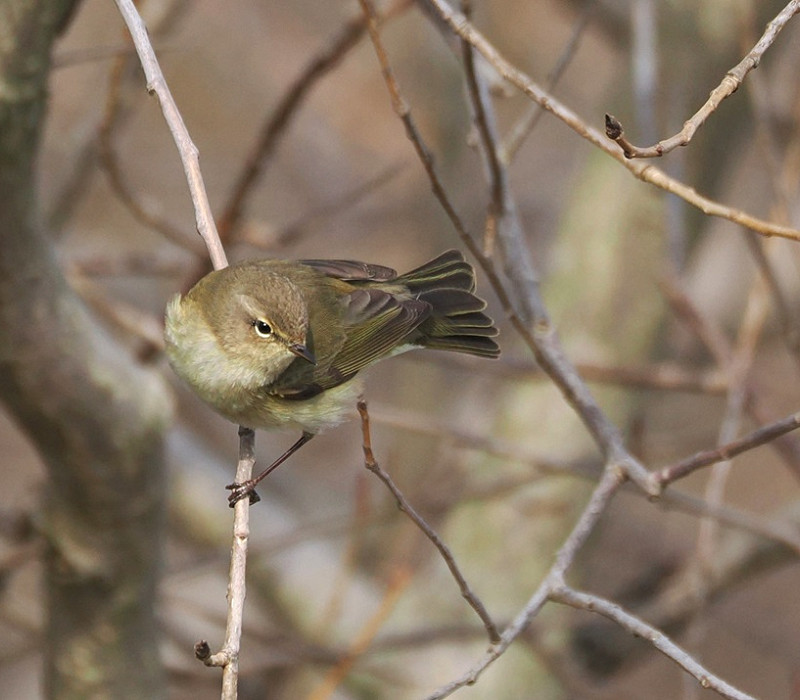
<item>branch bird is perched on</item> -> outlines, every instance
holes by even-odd
[[[346,260],[250,260],[207,274],[184,296],[177,295],[167,305],[165,329],[167,356],[176,373],[206,402],[230,421],[250,428],[295,427],[302,431],[301,439],[250,482],[229,485],[231,505],[245,496],[257,501],[254,489],[257,483],[323,428],[339,422],[360,391],[358,371],[380,360],[417,347],[454,351],[492,358],[499,356],[494,323],[483,311],[487,304],[475,295],[474,271],[457,250],[451,250],[399,277],[392,268]]]

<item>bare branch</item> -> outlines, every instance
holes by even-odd
[[[147,79],[148,91],[157,95],[163,112],[181,156],[194,205],[198,231],[205,242],[214,268],[219,269],[227,266],[227,259],[212,216],[199,165],[198,150],[191,140],[159,66],[145,27],[131,0],[117,0],[117,5],[129,28]],[[209,666],[223,666],[222,688],[222,699],[231,700],[237,697],[238,677],[238,659],[241,640],[243,612],[245,595],[245,577],[249,531],[249,513],[250,499],[241,499],[234,507],[233,539],[228,598],[228,615],[225,641],[221,650],[213,655],[205,641],[196,644],[196,656]],[[252,429],[239,426],[240,452],[237,468],[237,483],[242,483],[250,479],[254,462],[255,433]]]
[[[372,451],[369,418],[366,402],[361,398],[358,402],[358,411],[361,419],[363,442],[363,449],[366,468],[373,473],[382,481],[392,494],[401,510],[406,514],[434,545],[439,551],[459,587],[462,595],[480,618],[484,625],[491,642],[496,643],[500,638],[496,626],[482,602],[471,590],[466,580],[460,570],[448,546],[444,543],[436,532],[410,504],[386,471],[382,469],[376,460]]]
[[[231,700],[237,698],[238,666],[246,585],[245,577],[249,536],[249,499],[244,498],[238,501],[234,507],[234,534],[230,565],[228,596],[228,609],[225,640],[219,652],[211,654],[207,642],[201,641],[196,646],[196,656],[208,666],[218,666],[223,668],[222,691],[222,700]],[[236,477],[236,483],[243,483],[251,478],[255,457],[255,433],[252,429],[239,426],[240,443]]]
[[[434,193],[464,244],[477,260],[487,276],[512,324],[533,353],[538,363],[551,378],[581,419],[603,452],[606,459],[645,490],[651,487],[647,480],[647,472],[625,449],[619,431],[604,414],[564,353],[539,295],[537,279],[517,227],[514,234],[508,236],[505,256],[508,272],[523,307],[522,312],[518,311],[491,261],[480,249],[468,232],[451,202],[434,167],[433,158],[413,120],[410,109],[401,94],[380,37],[374,8],[370,0],[360,0],[369,19],[368,28],[390,95],[394,111],[403,122],[407,133],[429,177]],[[502,200],[502,212],[513,226],[513,201],[506,198],[507,189],[504,184],[496,187]]]

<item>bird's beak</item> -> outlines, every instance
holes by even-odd
[[[316,358],[306,345],[299,343],[294,343],[287,345],[290,352],[314,365],[316,364]]]

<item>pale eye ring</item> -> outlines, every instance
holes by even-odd
[[[266,320],[262,319],[257,319],[252,322],[252,324],[257,334],[258,335],[263,338],[269,337],[273,331],[271,326]]]

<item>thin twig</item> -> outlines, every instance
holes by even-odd
[[[669,639],[664,633],[629,613],[619,606],[598,596],[588,594],[574,590],[565,585],[552,590],[548,599],[579,609],[599,614],[613,621],[632,634],[647,641],[660,652],[683,668],[686,672],[695,677],[703,688],[712,690],[722,696],[731,700],[756,700],[754,697],[737,689],[709,671],[695,660],[693,656]]]
[[[369,417],[366,401],[359,399],[357,406],[361,420],[363,441],[363,450],[366,468],[377,476],[389,490],[395,499],[400,510],[404,512],[436,547],[447,565],[460,590],[462,595],[479,617],[483,623],[491,642],[495,644],[500,638],[498,630],[482,602],[471,590],[466,580],[460,570],[448,546],[444,543],[436,532],[410,504],[388,474],[375,459],[371,444]]]
[[[148,91],[157,95],[163,113],[177,146],[183,165],[195,210],[197,229],[205,243],[214,269],[227,267],[227,259],[213,219],[199,164],[198,151],[190,137],[162,73],[143,22],[131,0],[116,0],[119,9],[129,29],[146,76]],[[238,660],[241,641],[245,585],[246,560],[249,535],[249,499],[242,499],[234,507],[233,538],[228,595],[228,614],[225,639],[222,649],[215,654],[211,653],[208,644],[203,640],[195,646],[196,656],[209,666],[223,666],[222,689],[222,700],[233,700],[237,697],[238,677]],[[255,434],[252,429],[240,426],[239,431],[240,442],[236,481],[241,484],[250,479],[254,462]]]
[[[505,79],[547,110],[582,137],[626,167],[635,177],[683,199],[706,214],[726,219],[742,225],[762,235],[777,236],[793,240],[800,240],[800,230],[759,219],[739,210],[723,205],[697,193],[693,188],[669,176],[649,162],[627,159],[620,150],[596,129],[590,126],[574,112],[542,88],[523,72],[515,67],[460,13],[452,9],[445,0],[424,0],[432,5],[455,33],[474,46]]]
[[[705,104],[689,119],[684,124],[682,130],[673,136],[648,147],[637,147],[624,137],[624,130],[619,120],[610,115],[606,115],[606,135],[620,146],[625,157],[630,159],[659,157],[679,147],[688,145],[696,132],[717,109],[722,102],[737,90],[749,72],[758,66],[765,53],[772,45],[779,33],[794,15],[800,12],[800,0],[792,0],[767,26],[765,32],[752,49],[735,67],[728,71],[722,81],[711,93]]]
[[[214,269],[220,269],[227,266],[227,258],[217,232],[204,184],[199,164],[198,150],[191,139],[178,109],[170,92],[150,42],[146,28],[132,0],[115,0],[119,10],[129,30],[146,77],[148,92],[157,96],[163,114],[171,132],[182,161],[195,211],[196,226],[207,247]]]

